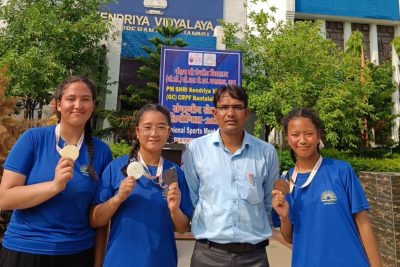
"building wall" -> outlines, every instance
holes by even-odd
[[[246,23],[247,17],[247,13],[246,9],[244,5],[244,0],[224,0],[223,19],[227,22],[234,23],[238,23],[241,25],[245,25]]]
[[[344,29],[343,22],[333,21],[327,21],[325,22],[326,26],[326,37],[332,40],[339,48],[344,49]]]
[[[391,42],[394,38],[394,27],[392,26],[388,26],[378,25],[377,28],[378,45],[379,57],[379,62],[390,61],[392,57],[392,47]]]
[[[400,266],[400,173],[370,172],[360,172],[359,177],[371,207],[369,211],[370,216],[369,216],[373,226],[381,256],[383,266],[388,267],[396,267]]]
[[[296,3],[295,7],[296,13],[313,14],[336,16],[342,16],[363,18],[393,20],[400,20],[399,7],[399,0],[296,0],[295,3]]]

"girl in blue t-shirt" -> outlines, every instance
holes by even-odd
[[[95,232],[91,227],[89,221],[89,209],[93,201],[97,186],[98,178],[111,159],[111,152],[106,144],[92,136],[91,119],[95,107],[96,91],[94,83],[84,77],[72,76],[65,79],[58,88],[55,95],[59,120],[59,124],[53,126],[32,128],[27,131],[20,137],[11,150],[4,164],[4,172],[0,186],[0,208],[7,210],[14,210],[12,217],[4,237],[0,257],[0,267],[70,267],[92,267],[94,263]]]
[[[273,197],[272,204],[280,219],[281,223],[280,230],[285,240],[293,244],[292,266],[307,267],[367,266],[380,267],[381,263],[380,255],[375,240],[374,233],[368,218],[367,210],[369,206],[363,190],[358,179],[350,165],[345,162],[321,157],[319,150],[323,129],[320,119],[314,112],[306,108],[299,108],[290,112],[283,120],[283,129],[292,153],[292,157],[296,164],[294,168],[289,171],[290,180],[289,185],[290,193],[285,196],[278,189],[272,192]]]
[[[177,165],[168,160],[164,160],[161,154],[170,134],[171,120],[169,110],[159,105],[148,104],[138,111],[135,122],[135,141],[131,153],[114,160],[109,164],[104,172],[98,189],[94,208],[92,210],[90,219],[93,227],[104,226],[111,222],[109,238],[104,263],[106,267],[117,266],[177,267],[177,255],[174,231],[185,232],[188,228],[192,210],[188,189],[183,172]],[[145,170],[144,176],[139,173],[137,177],[132,177],[128,165],[133,163]]]

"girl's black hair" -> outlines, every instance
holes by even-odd
[[[167,120],[168,126],[171,126],[171,118],[170,113],[168,109],[160,105],[156,104],[147,104],[139,110],[136,114],[134,124],[134,128],[135,130],[138,126],[144,113],[151,111],[159,112],[163,114]],[[129,162],[133,159],[137,159],[137,154],[139,150],[140,146],[139,140],[138,139],[136,135],[136,131],[134,131],[132,148],[129,155]]]
[[[309,118],[315,127],[320,138],[322,139],[323,135],[323,125],[318,115],[310,109],[308,108],[300,107],[302,108],[295,108],[285,116],[282,120],[283,132],[284,136],[288,136],[288,124],[291,120],[299,118]],[[294,162],[296,162],[296,156],[293,150],[291,149],[290,148],[291,157]],[[318,153],[320,153],[319,143],[317,147]]]
[[[80,82],[84,83],[91,91],[92,97],[93,102],[95,102],[97,96],[95,83],[87,78],[79,75],[75,75],[73,76],[69,76],[60,83],[53,96],[56,101],[61,101],[62,96],[64,91],[69,85],[73,83]],[[94,151],[92,133],[92,117],[86,122],[84,129],[85,133],[85,139],[84,140],[87,147],[88,152],[89,156],[89,164],[88,168],[90,176],[93,178],[97,178],[97,175],[94,169],[93,165]],[[57,111],[57,116],[60,123],[61,119],[61,113]]]

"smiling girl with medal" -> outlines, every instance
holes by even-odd
[[[0,186],[0,208],[14,211],[3,240],[3,247],[0,254],[0,267],[70,267],[92,267],[94,263],[95,230],[90,227],[89,218],[89,209],[95,194],[99,177],[106,166],[111,160],[111,152],[106,144],[92,136],[91,119],[95,106],[96,93],[95,86],[90,80],[79,76],[71,76],[64,80],[57,89],[55,96],[60,123],[55,126],[32,128],[25,132],[18,140],[10,152],[4,164],[4,173]]]
[[[273,190],[273,207],[281,219],[281,226],[280,230],[285,240],[293,244],[292,267],[309,267],[366,266],[381,267],[381,262],[372,227],[368,219],[367,211],[369,207],[365,194],[355,173],[348,163],[341,161],[322,157],[319,152],[319,147],[323,129],[320,119],[313,111],[305,108],[299,108],[290,112],[283,120],[283,128],[289,145],[291,149],[292,157],[296,164],[294,168],[289,171],[290,191],[285,197],[280,190]]]
[[[148,104],[138,111],[136,118],[134,145],[130,154],[123,156],[112,161],[103,173],[97,194],[95,206],[91,213],[91,222],[93,227],[104,226],[111,222],[109,238],[104,263],[104,267],[117,266],[177,267],[177,255],[174,231],[185,232],[188,228],[192,210],[188,189],[184,175],[179,166],[161,156],[163,148],[167,141],[170,134],[171,120],[169,110],[159,105]]]

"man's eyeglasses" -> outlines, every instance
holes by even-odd
[[[221,114],[225,114],[226,113],[231,109],[232,109],[232,111],[236,113],[242,112],[247,108],[241,105],[223,105],[221,106],[217,106],[216,108]]]
[[[139,131],[145,136],[150,136],[153,132],[154,130],[155,134],[164,135],[168,133],[170,128],[169,126],[164,125],[161,125],[157,126],[153,126],[155,127],[149,126],[138,127]]]

